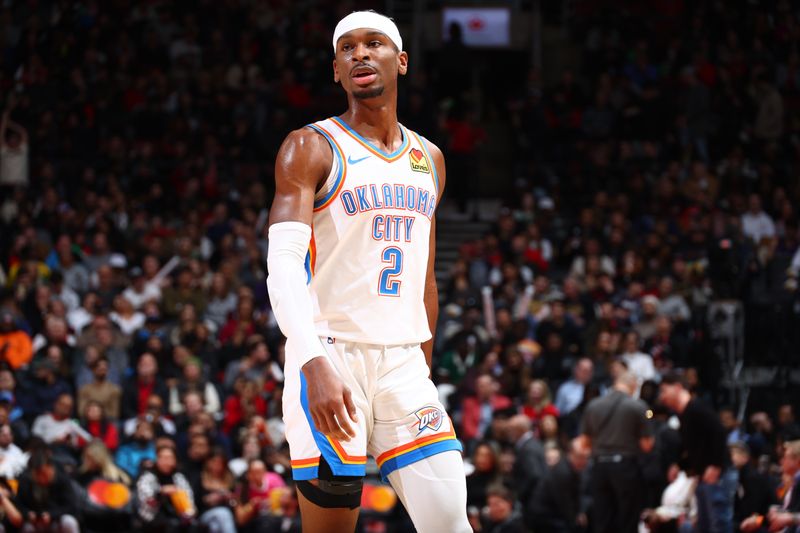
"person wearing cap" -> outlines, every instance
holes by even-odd
[[[135,266],[129,270],[128,275],[131,285],[124,290],[122,295],[132,303],[135,309],[140,310],[147,301],[160,301],[162,293],[158,285],[153,283],[148,283],[143,271],[141,267]]]
[[[347,93],[348,108],[341,116],[324,119],[290,133],[279,150],[275,167],[276,192],[270,215],[267,286],[274,315],[286,339],[284,411],[293,472],[298,490],[304,532],[338,532],[354,531],[368,454],[374,456],[383,478],[391,483],[420,533],[471,532],[466,512],[466,485],[459,443],[429,375],[439,298],[434,273],[435,209],[444,188],[445,172],[443,155],[437,147],[397,121],[398,77],[405,74],[410,63],[398,28],[391,19],[369,10],[349,14],[338,23],[333,34],[333,78]]]

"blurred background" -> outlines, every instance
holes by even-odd
[[[216,522],[259,531],[299,531],[281,419],[283,340],[270,309],[266,288],[267,217],[274,190],[274,157],[287,132],[346,109],[345,95],[332,79],[331,34],[336,21],[354,9],[374,8],[396,19],[410,56],[410,73],[401,81],[399,120],[443,148],[448,166],[448,189],[438,211],[437,274],[442,305],[434,357],[434,377],[464,443],[474,525],[526,509],[514,473],[518,430],[534,432],[554,465],[563,457],[589,400],[609,389],[616,374],[633,371],[657,429],[668,433],[669,414],[656,400],[661,375],[679,368],[693,391],[719,412],[731,442],[744,442],[763,473],[779,486],[781,445],[800,436],[794,416],[800,389],[800,247],[800,8],[787,0],[540,0],[453,2],[432,0],[336,1],[243,0],[141,1],[4,1],[0,11],[0,288],[0,447],[2,480],[27,480],[42,461],[55,464],[55,478],[95,503],[88,511],[78,498],[63,505],[92,519],[83,528],[136,527],[187,528],[220,507]],[[408,531],[409,523],[390,491],[376,484],[365,501],[363,531]],[[648,502],[658,506],[673,448],[665,436],[649,457]],[[145,510],[145,495],[166,476],[181,476],[193,503],[160,501]],[[22,495],[12,496],[23,511],[43,505]],[[531,424],[509,423],[519,413]],[[96,487],[97,479],[122,485]]]

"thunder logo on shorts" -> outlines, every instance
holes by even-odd
[[[428,429],[429,429],[435,432],[441,427],[444,417],[441,410],[434,406],[425,406],[418,410],[414,413],[418,420],[417,428],[419,434]]]

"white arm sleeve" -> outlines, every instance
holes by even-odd
[[[314,358],[327,355],[314,326],[312,303],[306,283],[304,264],[311,236],[311,229],[309,225],[299,222],[290,221],[273,224],[269,229],[268,270],[267,286],[273,312],[281,331],[293,343],[292,357],[298,357],[298,369]]]

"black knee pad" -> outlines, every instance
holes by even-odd
[[[333,474],[329,466],[324,459],[320,458],[318,474],[318,485],[314,485],[309,481],[296,481],[296,486],[306,499],[318,506],[325,508],[344,508],[355,509],[360,506],[363,483],[363,476],[338,476]]]

